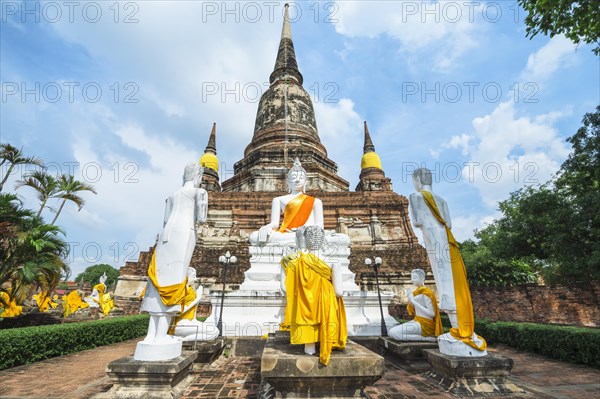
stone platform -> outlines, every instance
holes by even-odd
[[[193,363],[206,363],[210,364],[214,361],[222,354],[225,347],[225,340],[222,338],[218,338],[208,341],[183,341],[183,351],[192,351],[198,354]]]
[[[422,352],[433,369],[427,373],[428,377],[437,382],[450,393],[461,397],[466,396],[487,396],[500,394],[506,395],[524,392],[518,387],[507,380],[514,365],[513,359],[499,355],[488,355],[480,357],[461,357],[442,354],[437,349],[427,349]]]
[[[268,384],[278,393],[277,397],[288,398],[359,398],[364,397],[364,388],[374,383],[382,377],[385,369],[383,357],[349,340],[346,349],[342,351],[333,351],[328,366],[320,365],[318,354],[312,356],[305,354],[303,345],[289,345],[289,335],[279,334],[276,336],[269,337],[261,358],[261,376],[263,384]]]
[[[184,351],[179,357],[164,361],[139,361],[133,360],[133,356],[128,356],[111,362],[106,366],[106,371],[113,385],[110,390],[93,396],[94,399],[174,399],[179,398],[192,382],[194,378],[191,374],[193,363],[197,356],[196,352]]]
[[[380,347],[384,349],[385,351],[394,355],[400,358],[408,360],[423,356],[423,349],[438,349],[438,344],[435,342],[397,341],[388,337],[379,337],[378,342]]]

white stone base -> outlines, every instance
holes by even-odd
[[[176,341],[165,343],[150,343],[141,341],[137,343],[135,352],[133,358],[134,360],[143,361],[163,361],[173,359],[182,355],[182,341]]]
[[[457,340],[448,333],[446,333],[439,336],[438,339],[439,351],[443,354],[452,356],[471,357],[478,357],[485,356],[488,354],[486,350],[481,351],[474,348],[468,345],[461,341]],[[478,344],[482,342],[478,338],[474,337],[474,342]]]
[[[266,292],[262,291],[239,291],[226,293],[223,308],[223,336],[259,336],[279,330],[279,325],[283,320],[286,302],[285,295],[279,291]],[[348,336],[381,336],[381,315],[376,292],[356,291],[345,293],[343,298],[346,311],[348,332]],[[381,295],[385,322],[388,330],[398,323],[388,314],[388,306],[393,297],[393,293],[383,292]],[[214,290],[211,294],[211,300],[213,312],[206,322],[218,323],[221,302],[221,293]]]

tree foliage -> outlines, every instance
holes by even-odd
[[[586,114],[583,119],[583,126],[567,140],[573,146],[573,150],[552,181],[538,187],[528,187],[512,193],[508,199],[500,203],[501,217],[483,229],[476,232],[477,243],[470,241],[463,243],[462,250],[469,277],[474,284],[489,285],[504,285],[516,283],[523,280],[527,274],[537,273],[548,283],[568,283],[600,279],[600,105],[595,112]]]
[[[119,270],[107,264],[98,264],[86,268],[84,272],[80,273],[76,278],[75,281],[79,283],[82,282],[86,282],[93,286],[99,283],[99,278],[106,272],[107,278],[106,283],[107,287],[111,287],[116,284],[117,280],[119,276]]]
[[[540,33],[552,36],[563,34],[572,41],[577,44],[581,42],[596,44],[592,51],[597,55],[600,55],[600,0],[519,0],[519,5],[525,9],[528,14],[525,20],[527,37],[532,38]]]

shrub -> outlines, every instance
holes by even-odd
[[[475,330],[478,334],[485,338],[488,344],[502,343],[521,350],[537,353],[558,360],[591,366],[600,369],[600,329],[582,327],[564,326],[516,322],[491,322],[487,320],[476,320]]]
[[[53,357],[69,354],[96,347],[120,342],[142,336],[146,333],[148,325],[148,314],[99,320],[95,321],[30,327],[0,330],[0,370],[31,363]]]

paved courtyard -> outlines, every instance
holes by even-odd
[[[98,392],[108,389],[110,384],[105,374],[105,367],[108,362],[132,354],[137,340],[132,340],[43,361],[33,364],[0,371],[0,399],[16,398],[23,399],[63,398],[68,399],[85,399]],[[522,354],[508,347],[497,345],[489,350],[513,358],[515,363],[511,378],[512,382],[524,389],[524,393],[510,396],[516,398],[554,398],[558,399],[579,398],[600,398],[600,371],[589,367],[560,362],[533,354]],[[250,357],[221,357],[211,365],[199,366],[194,373],[195,379],[184,395],[184,399],[201,398],[257,398],[260,384],[260,360]],[[449,394],[445,393],[423,375],[428,369],[428,365],[424,360],[405,362],[389,357],[386,361],[386,372],[383,378],[365,391],[370,399],[440,398],[454,398]]]

